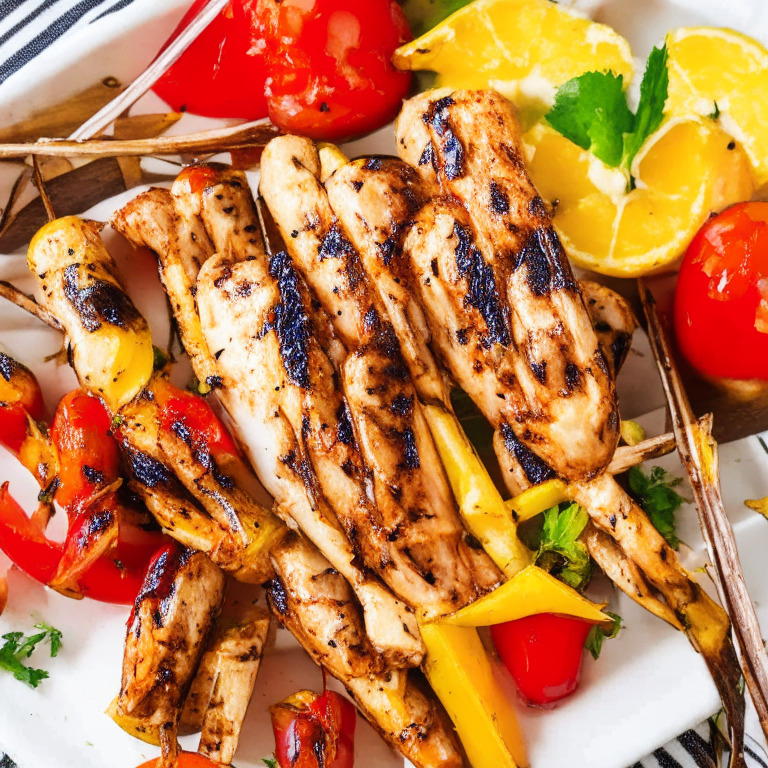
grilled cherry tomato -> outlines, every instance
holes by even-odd
[[[245,0],[246,6],[255,10],[250,15],[253,26],[252,40],[255,47],[266,44],[267,70],[267,99],[271,121],[285,131],[297,133],[318,140],[337,141],[372,131],[394,119],[411,86],[411,73],[397,71],[390,61],[395,49],[413,38],[406,17],[396,0]]]
[[[204,756],[197,753],[182,752],[178,756],[176,763],[177,768],[220,768],[219,763],[214,762]],[[139,768],[159,768],[162,764],[162,758],[156,758],[142,764]]]
[[[85,390],[74,390],[62,398],[57,407],[51,431],[51,438],[59,458],[59,484],[55,500],[71,514],[76,514],[99,491],[117,480],[120,475],[120,460],[118,444],[110,432],[111,418],[103,404]]]
[[[334,692],[326,690],[322,695],[309,691],[301,691],[269,709],[276,743],[275,756],[280,768],[352,768],[354,761],[354,735],[356,723],[356,709],[347,699]]]
[[[41,390],[35,377],[31,371],[4,353],[0,352],[0,443],[13,452],[18,454],[27,435],[28,415],[35,420],[43,420],[45,416],[45,409]]]
[[[243,0],[232,0],[222,13],[205,29],[155,85],[153,90],[174,109],[210,117],[256,120],[267,116],[265,89],[266,74],[264,57],[250,41],[250,21],[246,17]],[[175,38],[194,18],[209,0],[197,0],[185,16],[171,39]]]
[[[544,613],[497,625],[491,627],[491,635],[495,646],[505,665],[514,679],[522,696],[529,702],[536,705],[550,704],[572,693],[578,686],[583,648],[587,637],[593,625],[582,620]]]
[[[684,356],[694,367],[708,376],[738,379],[768,379],[768,202],[748,202],[734,205],[711,219],[704,225],[691,243],[681,265],[675,296],[674,322],[677,341]]]

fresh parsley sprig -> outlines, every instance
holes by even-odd
[[[593,626],[588,635],[584,646],[591,654],[596,661],[598,659],[602,650],[603,643],[605,639],[612,639],[616,637],[622,627],[622,617],[612,612],[606,612],[613,620],[613,624],[608,630],[599,625]]]
[[[676,514],[684,500],[674,489],[681,484],[682,479],[674,477],[661,467],[655,465],[647,475],[640,467],[636,466],[631,468],[628,475],[630,489],[654,526],[674,550],[678,550],[680,542],[676,532]]]
[[[576,503],[563,507],[554,507],[544,512],[544,520],[540,543],[536,557],[536,564],[554,575],[562,581],[577,590],[584,590],[591,579],[591,561],[585,545],[579,538],[589,519],[588,514]]]
[[[3,635],[1,639],[5,641],[4,645],[0,648],[0,668],[13,674],[16,679],[29,685],[34,688],[38,687],[41,681],[49,677],[48,672],[25,665],[23,661],[30,657],[40,643],[47,640],[50,645],[50,657],[56,657],[62,645],[62,633],[44,622],[33,625],[41,632],[27,637],[21,632],[13,632]]]
[[[640,90],[640,96],[637,113],[632,114],[625,97],[623,77],[612,72],[588,72],[567,82],[559,88],[552,108],[545,119],[556,130],[579,146],[590,151],[607,165],[623,169],[632,185],[631,164],[644,142],[660,127],[668,94],[667,48],[664,44],[661,48],[654,48],[648,59]]]

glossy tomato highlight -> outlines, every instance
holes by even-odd
[[[675,295],[674,324],[677,341],[683,355],[696,369],[711,377],[739,379],[768,379],[768,202],[748,202],[734,205],[708,221],[692,241],[682,262]]]
[[[584,644],[593,624],[579,619],[547,613],[532,616],[490,627],[491,635],[495,646],[503,662],[514,679],[523,698],[535,705],[548,705],[573,693],[578,686]]]
[[[268,63],[267,96],[270,118],[279,128],[318,140],[339,141],[372,131],[384,125],[396,116],[410,88],[412,74],[396,70],[391,62],[393,51],[413,38],[404,13],[395,0],[244,0],[251,9],[253,46],[265,45]]]

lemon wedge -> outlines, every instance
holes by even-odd
[[[669,83],[669,94],[665,109],[666,114],[672,117],[705,116],[717,116],[720,127],[739,141],[750,161],[755,178],[755,186],[759,188],[768,183],[768,133],[765,129],[768,119],[768,50],[755,40],[728,29],[699,27],[677,29],[667,36]]]
[[[494,88],[515,103],[526,115],[528,125],[536,117],[543,115],[552,105],[557,89],[568,80],[590,71],[612,71],[629,83],[633,69],[630,45],[610,27],[590,21],[549,0],[477,0],[451,16],[426,34],[397,50],[393,60],[397,68],[414,70],[431,70],[439,74],[437,86],[469,89]]]
[[[710,213],[751,196],[753,189],[749,161],[742,146],[710,119],[670,119],[647,140],[634,160],[631,171],[637,186],[628,192],[625,172],[608,166],[543,123],[538,124],[525,135],[531,175],[542,197],[555,207],[554,223],[568,255],[577,266],[604,274],[625,277],[634,277],[671,268]]]

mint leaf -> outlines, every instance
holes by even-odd
[[[622,627],[622,618],[618,615],[610,612],[606,612],[614,621],[612,627],[608,630],[598,625],[593,626],[588,635],[584,646],[592,655],[595,660],[599,658],[602,648],[603,643],[605,639],[612,639],[616,637]]]
[[[544,521],[539,548],[536,557],[536,564],[543,568],[574,589],[581,590],[586,587],[591,577],[591,561],[585,545],[578,539],[589,521],[588,514],[577,504],[571,504],[564,508],[554,507],[544,512]]]
[[[13,632],[3,635],[1,639],[5,641],[4,645],[0,648],[0,669],[10,672],[18,680],[36,688],[42,680],[50,677],[46,671],[32,668],[25,665],[24,660],[30,657],[40,643],[47,639],[50,643],[51,649],[51,657],[56,656],[61,646],[62,633],[42,621],[34,627],[43,631],[39,633],[26,638],[22,632]]]
[[[633,132],[634,118],[628,107],[623,88],[623,77],[609,72],[588,72],[565,83],[557,92],[553,107],[545,118],[553,128],[577,145],[590,151],[609,166],[616,167],[621,163],[624,149],[624,134]]]
[[[624,137],[624,147],[622,165],[629,170],[635,156],[649,136],[656,131],[661,124],[668,93],[669,78],[667,65],[668,57],[666,44],[659,48],[654,48],[649,56],[640,89],[640,97],[637,113],[634,120],[634,129]]]
[[[678,550],[680,541],[676,534],[676,513],[684,500],[674,489],[683,481],[671,475],[662,468],[657,466],[653,467],[649,475],[638,466],[630,468],[628,477],[630,488],[653,525],[673,549]]]

